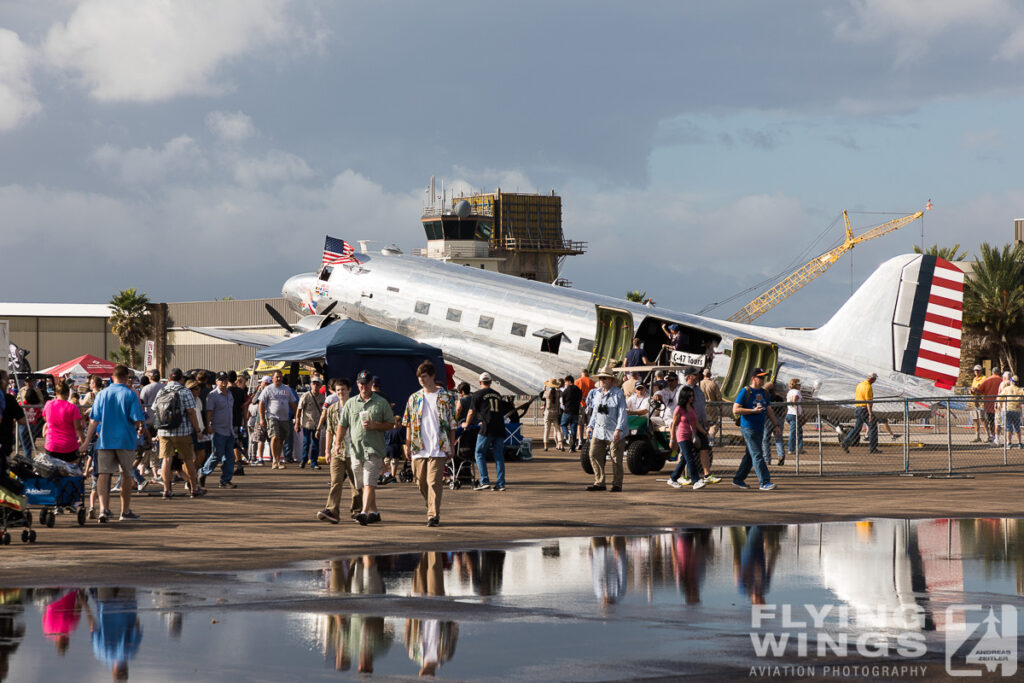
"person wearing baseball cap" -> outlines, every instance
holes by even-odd
[[[744,482],[753,467],[758,478],[761,491],[769,491],[777,488],[771,481],[763,447],[763,440],[766,414],[770,419],[777,436],[781,436],[781,428],[774,413],[770,408],[770,399],[763,386],[768,373],[760,367],[756,367],[751,371],[749,385],[740,390],[733,405],[733,415],[740,419],[741,432],[745,440],[746,450],[739,466],[733,478],[733,485],[743,489],[751,488]]]
[[[990,439],[988,425],[985,419],[985,413],[983,404],[980,398],[980,386],[986,379],[983,366],[977,363],[973,368],[973,376],[971,384],[971,393],[975,398],[972,409],[975,432],[976,434],[972,442],[981,442],[981,429],[984,424],[986,434],[986,440]]]
[[[386,449],[384,433],[396,426],[395,416],[388,402],[372,390],[372,374],[364,369],[356,377],[358,394],[348,399],[343,406],[336,438],[336,442],[344,442],[346,435],[350,435],[352,472],[355,485],[362,487],[363,510],[356,515],[356,521],[363,526],[381,521],[375,498],[375,489],[382,470]]]
[[[294,430],[302,433],[302,446],[300,462],[300,469],[305,468],[308,464],[311,469],[321,470],[319,463],[319,433],[318,426],[321,420],[326,396],[320,392],[322,381],[319,376],[312,376],[311,381],[311,389],[303,394],[299,400],[294,422]]]
[[[872,385],[877,379],[877,373],[871,372],[862,382],[857,385],[855,392],[855,422],[853,428],[840,440],[840,445],[844,452],[849,452],[849,447],[854,439],[859,437],[862,426],[866,423],[868,427],[869,454],[877,454],[881,452],[878,448],[878,422],[874,414],[872,405],[873,397],[873,390]]]
[[[216,377],[216,387],[208,394],[205,409],[205,432],[212,437],[212,452],[200,469],[200,487],[205,487],[206,479],[221,463],[220,488],[229,489],[238,488],[232,481],[235,468],[234,446],[235,436],[233,427],[234,397],[230,390],[230,380],[227,372],[219,372]]]
[[[480,428],[476,443],[475,456],[479,478],[474,490],[483,491],[492,489],[487,471],[486,456],[490,452],[495,463],[496,480],[492,490],[500,492],[506,490],[504,450],[505,430],[504,414],[501,409],[503,402],[500,393],[491,388],[492,379],[488,372],[482,372],[478,378],[480,389],[471,395],[470,407],[463,428],[467,429],[474,424],[474,419],[479,416]]]

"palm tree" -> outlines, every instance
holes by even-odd
[[[983,242],[980,246],[980,257],[966,280],[963,319],[965,324],[978,333],[984,345],[995,353],[1000,366],[1016,374],[1016,355],[1013,350],[1024,336],[1024,245],[1006,245],[1001,248],[993,247]]]
[[[965,249],[961,251],[961,245],[958,243],[950,247],[940,247],[936,244],[932,245],[923,251],[918,245],[913,246],[914,253],[931,255],[939,257],[951,262],[966,260],[968,253]]]
[[[137,353],[136,347],[148,336],[152,328],[152,318],[148,307],[150,303],[147,295],[139,292],[132,287],[115,294],[109,303],[112,309],[110,320],[111,330],[119,339],[123,347],[127,347],[129,367],[136,367]]]

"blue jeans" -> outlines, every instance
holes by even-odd
[[[220,462],[223,462],[221,478],[220,483],[227,483],[231,481],[235,470],[234,448],[235,436],[229,435],[212,434],[212,441],[213,451],[199,472],[203,476],[209,476]]]
[[[764,456],[762,447],[763,429],[757,429],[746,427],[741,427],[741,431],[746,444],[746,451],[732,480],[739,483],[744,482],[753,467],[761,485],[770,484],[770,474]]]
[[[799,416],[795,415],[786,415],[786,421],[789,426],[788,447],[788,451],[794,453],[803,449],[803,440],[802,427],[799,422]]]
[[[287,436],[283,439],[282,460],[286,462],[295,462],[293,455],[294,437],[293,431],[294,425],[293,420],[289,419],[287,422],[283,423],[286,430]]]
[[[475,456],[479,475],[480,483],[487,484],[489,480],[486,462],[486,457],[488,450],[492,452],[496,467],[496,486],[505,486],[504,437],[478,435],[476,445]]]
[[[560,424],[565,444],[572,450],[576,448],[577,442],[576,438],[578,429],[579,419],[579,415],[575,414],[563,413],[561,417]]]
[[[679,443],[680,454],[684,457],[679,458],[676,466],[670,478],[674,481],[677,481],[682,473],[685,466],[688,473],[688,478],[693,482],[697,482],[701,477],[699,476],[695,452],[692,441],[685,441]]]
[[[878,424],[876,419],[868,419],[868,410],[862,406],[855,409],[855,423],[853,428],[847,435],[843,442],[846,447],[850,445],[854,439],[859,437],[860,431],[865,422],[868,426],[868,433],[869,451],[876,451],[878,448]]]
[[[775,437],[775,429],[766,422],[762,440],[762,451],[765,457],[766,461],[770,461],[771,457],[771,449],[772,441],[774,440],[778,459],[784,459],[784,449],[782,436]]]
[[[318,466],[319,448],[319,440],[317,430],[302,427],[302,453],[301,464],[309,462],[311,466]]]
[[[31,426],[26,424],[27,425],[18,425],[18,436],[22,451],[26,456],[31,458],[33,454],[33,443],[34,441],[32,433]]]

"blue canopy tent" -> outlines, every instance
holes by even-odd
[[[431,361],[437,370],[437,382],[443,386],[446,382],[446,372],[441,349],[420,343],[399,334],[381,329],[353,320],[343,320],[323,328],[305,333],[256,352],[256,359],[273,362],[326,362],[326,378],[348,378],[353,384],[353,394],[356,390],[354,377],[363,369],[381,379],[383,393],[394,403],[396,413],[403,410],[408,397],[420,388],[414,369],[425,360]]]

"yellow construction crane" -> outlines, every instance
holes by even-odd
[[[892,220],[869,230],[855,238],[846,210],[843,214],[846,232],[844,243],[817,257],[799,268],[766,292],[755,299],[727,319],[731,322],[750,323],[826,271],[844,254],[860,243],[876,238],[893,231],[923,216],[923,212],[918,212]]]

